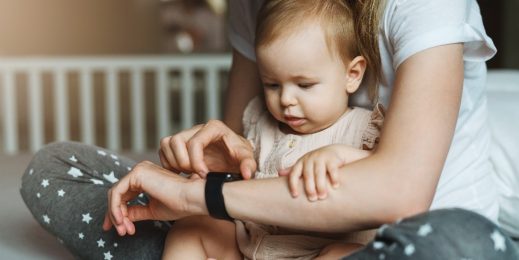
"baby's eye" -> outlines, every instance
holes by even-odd
[[[279,84],[273,83],[263,83],[264,87],[269,88],[278,88],[279,86]]]
[[[300,83],[297,85],[301,88],[306,88],[304,89],[310,88],[316,85],[318,83]]]

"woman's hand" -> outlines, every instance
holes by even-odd
[[[325,199],[327,196],[327,180],[328,178],[333,188],[339,187],[338,176],[338,169],[344,165],[371,155],[371,151],[362,150],[339,144],[333,144],[317,149],[306,154],[297,161],[290,169],[286,169],[279,172],[281,176],[289,175],[289,188],[293,197],[299,196],[298,191],[298,184],[302,175],[303,177],[305,190],[307,196],[310,201],[315,201],[318,199]]]
[[[200,203],[194,203],[186,198],[193,198],[192,194],[203,197],[204,180],[196,179],[187,179],[162,168],[150,162],[145,161],[138,164],[124,177],[115,184],[108,192],[108,209],[104,219],[103,228],[105,231],[110,229],[112,225],[116,228],[118,234],[122,236],[128,234],[133,235],[135,232],[134,222],[142,220],[174,220],[194,214],[203,214],[206,210],[202,197]],[[144,206],[140,205],[128,206],[128,203],[144,192],[150,196],[148,204]]]
[[[228,172],[240,172],[245,179],[250,179],[253,173],[256,169],[256,163],[253,156],[253,150],[251,144],[244,138],[234,132],[222,122],[217,120],[212,120],[205,124],[198,125],[172,136],[166,137],[161,140],[159,154],[161,162],[164,168],[178,172],[195,173],[204,178],[209,171]]]

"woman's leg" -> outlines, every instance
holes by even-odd
[[[209,258],[220,259],[243,259],[236,242],[236,238],[235,223],[223,220],[219,220],[206,216],[195,216],[176,221],[174,227],[170,231],[166,240],[163,257],[163,259],[205,259]]]
[[[159,259],[162,253],[164,241],[169,228],[168,222],[146,221],[136,223],[136,234],[132,236],[119,237],[113,229],[107,232],[102,231],[102,225],[107,206],[107,192],[114,183],[128,172],[135,164],[132,160],[116,155],[111,152],[101,148],[72,142],[62,142],[48,145],[36,154],[28,166],[22,179],[21,194],[26,204],[37,221],[49,232],[58,238],[77,258],[86,259]],[[131,203],[145,204],[148,199],[143,195]]]
[[[405,219],[395,224],[382,226],[378,231],[375,240],[362,249],[342,259],[419,259],[423,260],[438,259],[519,259],[519,250],[512,240],[503,233],[495,224],[484,217],[473,212],[461,209],[439,209]]]

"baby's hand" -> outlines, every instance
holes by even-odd
[[[308,153],[299,159],[291,169],[280,171],[279,175],[289,175],[289,188],[293,197],[299,196],[298,186],[301,175],[304,181],[303,185],[307,196],[310,201],[323,200],[328,196],[328,183],[334,188],[340,187],[338,178],[339,168],[346,164],[370,156],[370,152],[357,149],[344,145],[335,144],[326,146],[315,150]]]

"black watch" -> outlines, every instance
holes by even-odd
[[[222,188],[224,183],[243,179],[241,174],[232,173],[216,172],[209,172],[206,178],[205,192],[205,196],[206,206],[210,215],[211,216],[218,219],[233,221],[233,218],[229,216],[226,209],[224,200],[222,192]]]

